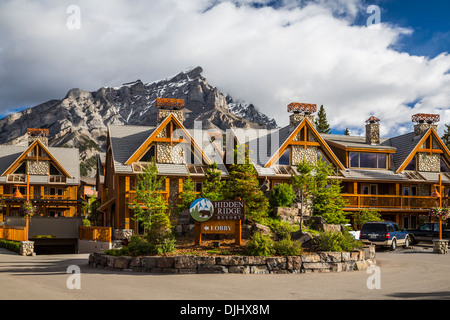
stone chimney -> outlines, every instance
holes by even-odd
[[[177,120],[183,123],[184,119],[183,113],[182,109],[184,108],[184,99],[175,99],[157,98],[155,105],[158,110],[157,117],[157,124],[161,123],[165,118],[171,114],[173,114]]]
[[[295,103],[291,103],[288,107],[288,111],[289,113],[293,113],[290,117],[290,122],[289,126],[292,128],[296,127],[299,123],[303,121],[303,119],[307,118],[313,127],[315,124],[315,118],[313,114],[313,113],[317,111],[317,105],[315,104]]]
[[[373,116],[372,116],[367,120],[366,121],[366,143],[372,145],[376,145],[380,144],[380,130],[379,119]]]
[[[29,128],[27,129],[28,141],[28,146],[30,146],[34,141],[39,140],[40,140],[43,145],[47,147],[48,145],[48,140],[49,130],[47,129],[43,129]]]
[[[438,126],[433,123],[435,123],[440,121],[440,115],[436,114],[424,114],[420,113],[412,116],[412,122],[415,122],[416,124],[414,127],[414,132],[415,136],[417,136],[421,135],[425,132],[432,128],[437,132]]]

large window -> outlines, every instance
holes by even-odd
[[[355,168],[364,168],[383,169],[387,169],[387,154],[379,153],[368,153],[350,152],[350,167]]]

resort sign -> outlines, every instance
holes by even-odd
[[[240,200],[220,201],[211,201],[205,198],[199,198],[192,202],[190,209],[190,215],[195,221],[195,237],[197,245],[201,245],[201,234],[235,234],[235,238],[236,244],[241,245],[241,222],[245,217],[245,202]]]

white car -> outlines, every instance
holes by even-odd
[[[360,236],[360,232],[358,229],[357,231],[349,230],[349,233],[357,240],[359,240]],[[350,228],[351,228],[351,225],[350,224],[346,224],[345,227]]]

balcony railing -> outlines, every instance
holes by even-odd
[[[347,208],[369,208],[392,209],[428,209],[437,206],[437,199],[429,196],[410,196],[388,195],[372,195],[350,194],[343,194],[342,197],[348,201]],[[448,197],[443,198],[443,203],[447,203]]]
[[[128,204],[129,205],[133,204],[136,198],[136,191],[131,190],[127,192],[126,197],[126,201]],[[159,193],[164,201],[167,206],[169,203],[169,193],[165,191],[164,191],[159,192]]]

